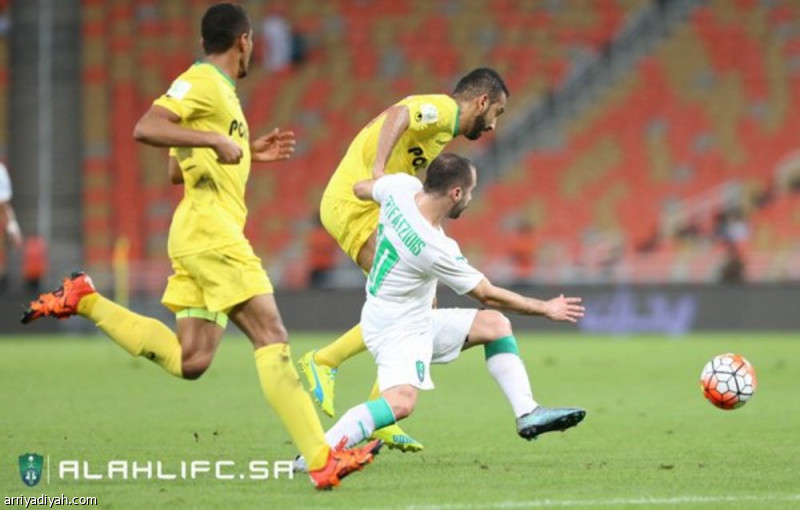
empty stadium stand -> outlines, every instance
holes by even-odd
[[[471,258],[498,276],[515,275],[508,267],[516,227],[524,223],[534,226],[536,261],[530,277],[536,281],[682,281],[714,281],[727,253],[714,238],[714,214],[734,206],[744,213],[750,234],[741,247],[750,280],[800,272],[790,257],[768,257],[765,252],[796,249],[800,196],[789,187],[778,187],[777,166],[795,148],[800,119],[800,3],[793,1],[718,0],[694,10],[693,15],[595,102],[568,123],[561,146],[533,152],[485,188],[463,222],[454,222],[449,231],[460,240]],[[304,286],[308,280],[306,244],[321,192],[348,143],[358,129],[388,105],[410,93],[449,92],[460,74],[476,66],[494,66],[506,77],[512,93],[507,121],[560,86],[578,65],[599,55],[631,15],[654,4],[632,0],[589,0],[570,2],[516,2],[508,0],[448,2],[373,0],[246,3],[257,31],[264,16],[279,11],[308,44],[305,61],[273,73],[258,65],[263,48],[257,48],[251,75],[238,86],[252,134],[278,127],[295,130],[300,141],[295,158],[279,165],[255,167],[250,182],[248,234],[276,280],[286,286]],[[158,282],[167,271],[166,232],[181,190],[167,181],[165,152],[135,144],[130,134],[136,120],[177,74],[198,57],[197,29],[206,1],[84,0],[85,191],[85,250],[90,266],[107,267],[116,237],[125,236],[147,282]],[[733,198],[721,195],[727,183],[736,183],[740,192]],[[773,190],[770,201],[759,200],[751,190]],[[690,213],[680,222],[670,221],[677,210]],[[452,147],[469,151],[468,144],[456,143]]]

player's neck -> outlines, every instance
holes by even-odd
[[[239,66],[239,60],[237,55],[235,55],[231,52],[225,52],[225,53],[206,55],[204,61],[213,65],[228,76],[235,85],[237,81]]]
[[[415,201],[418,208],[423,217],[431,223],[433,227],[437,228],[441,227],[442,223],[447,216],[450,207],[440,199],[427,194],[423,192],[419,192],[415,197]]]
[[[463,135],[467,130],[467,126],[471,126],[473,124],[474,120],[478,113],[478,104],[473,100],[465,100],[459,97],[454,97],[454,99],[458,105],[458,118],[457,120],[458,130],[455,134],[455,136]]]
[[[456,137],[461,135],[464,133],[465,117],[468,113],[470,109],[469,103],[465,102],[461,98],[457,97],[452,97],[456,102],[458,106],[458,117],[456,121],[458,127],[458,131],[453,135]]]

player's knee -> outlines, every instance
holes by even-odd
[[[416,396],[408,395],[398,395],[388,401],[396,420],[401,420],[411,415],[415,409],[416,401]]]
[[[280,321],[273,321],[269,324],[268,324],[258,336],[252,339],[254,347],[257,349],[266,346],[279,343],[288,343],[289,339],[287,330]]]
[[[511,323],[509,319],[505,315],[498,311],[492,310],[484,310],[479,313],[485,314],[483,320],[485,321],[486,331],[486,336],[491,339],[495,340],[513,335]]]
[[[415,406],[414,403],[408,402],[401,402],[403,403],[398,403],[392,406],[393,413],[396,420],[400,420],[406,418],[412,414]]]
[[[213,359],[211,355],[204,353],[199,353],[182,358],[182,374],[184,379],[191,380],[199,379],[206,371],[210,366],[212,359]]]
[[[287,343],[289,340],[287,329],[285,327],[282,322],[278,322],[271,326],[269,335],[272,340],[272,343]]]

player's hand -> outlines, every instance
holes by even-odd
[[[244,154],[240,146],[231,138],[225,135],[221,135],[217,144],[213,147],[218,157],[218,161],[223,164],[238,164]]]
[[[545,311],[544,315],[551,320],[562,322],[570,322],[575,323],[580,318],[584,316],[585,308],[580,305],[582,299],[578,297],[566,297],[562,294],[558,297],[545,302]]]
[[[280,131],[277,127],[273,131],[254,140],[251,144],[251,160],[255,162],[269,162],[283,160],[290,158],[294,152],[296,143],[295,136],[292,131]]]

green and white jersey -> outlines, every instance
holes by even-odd
[[[373,186],[373,199],[381,205],[375,258],[366,283],[367,300],[362,310],[361,322],[365,335],[411,329],[421,332],[430,328],[432,305],[436,290],[437,281],[441,280],[459,294],[467,293],[476,287],[483,278],[483,274],[471,266],[463,256],[457,243],[446,235],[441,228],[435,228],[420,212],[415,201],[415,195],[422,190],[422,183],[416,178],[406,174],[394,174],[381,177]]]

